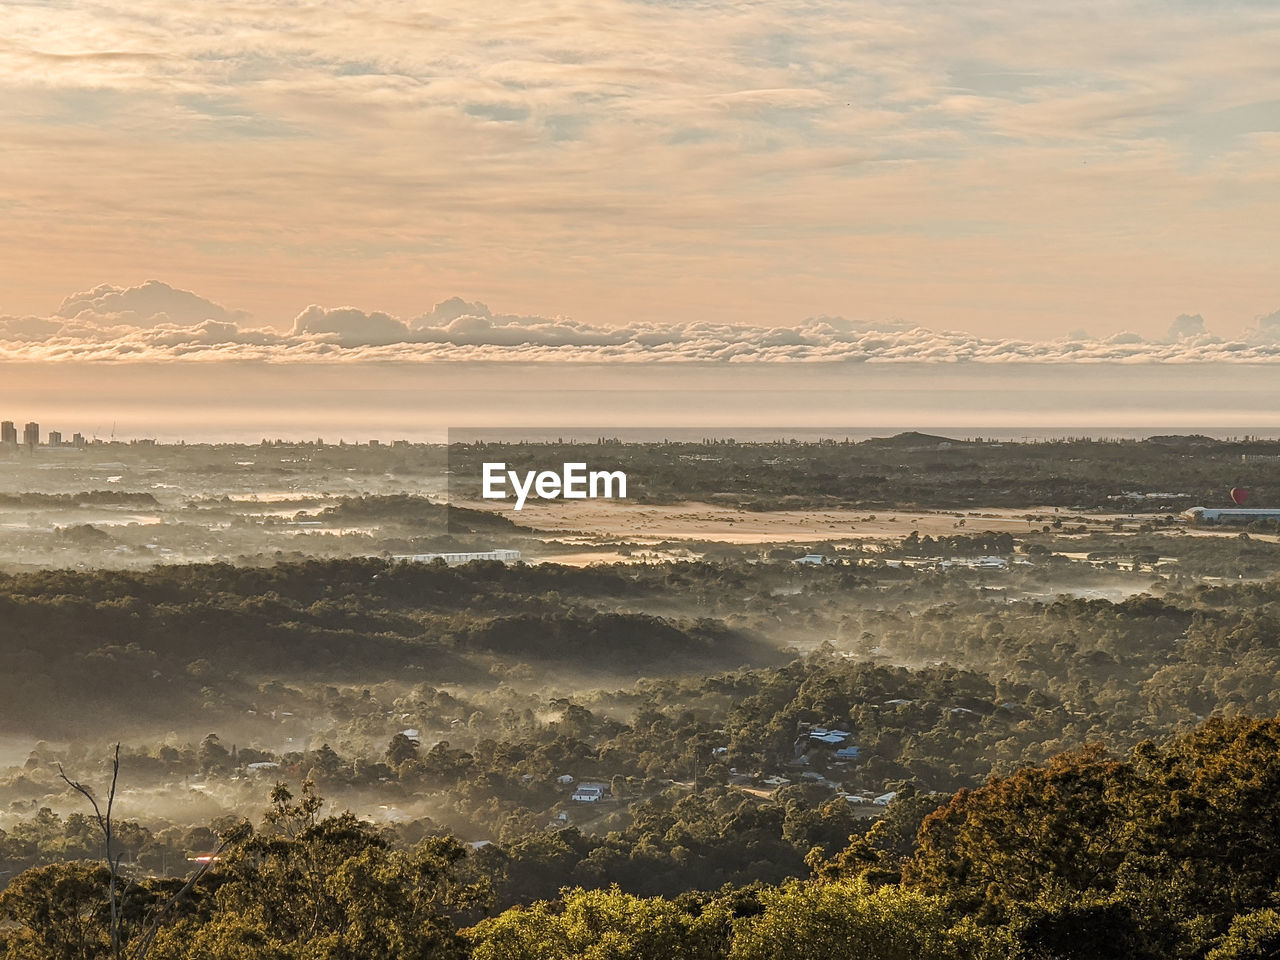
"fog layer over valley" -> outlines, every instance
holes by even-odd
[[[1218,504],[1232,486],[1270,503],[1273,442],[1198,438],[1011,444],[909,434],[857,443],[476,444],[420,445],[94,446],[13,454],[1,485],[0,742],[0,869],[10,878],[99,854],[86,802],[63,775],[105,796],[119,740],[117,813],[124,872],[143,885],[181,876],[231,842],[222,878],[255,849],[234,826],[247,817],[269,838],[288,818],[352,815],[346,826],[398,858],[454,849],[456,877],[486,892],[446,911],[482,941],[507,908],[559,897],[561,887],[663,898],[796,878],[892,885],[937,868],[925,818],[997,777],[1032,777],[1086,746],[1118,759],[1176,746],[1211,718],[1269,717],[1280,711],[1280,551],[1273,519],[1236,526],[1195,523],[1180,514],[1190,504]],[[545,502],[520,513],[465,498],[478,461],[556,462],[575,456],[630,473],[634,500],[573,511]],[[405,554],[519,549],[520,562],[405,559]]]

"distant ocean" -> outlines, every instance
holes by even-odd
[[[285,439],[442,441],[450,429],[486,436],[592,437],[603,434],[630,439],[725,437],[748,439],[844,437],[855,439],[913,429],[964,437],[1015,439],[1079,436],[1126,438],[1173,432],[1280,438],[1280,366],[1248,364],[801,364],[382,363],[282,364],[187,362],[154,363],[67,363],[0,364],[0,418],[88,436],[192,442]]]

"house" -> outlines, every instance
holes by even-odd
[[[571,775],[565,774],[556,778],[556,782],[564,786],[568,786],[574,783],[576,779]]]
[[[773,776],[761,781],[765,785],[775,788],[790,785],[791,780],[778,776]]]
[[[887,806],[897,795],[897,791],[891,791],[875,798],[874,798],[873,803],[881,806]]]
[[[825,556],[821,554],[808,554],[793,561],[798,565],[822,565],[827,562]]]
[[[850,733],[842,731],[830,731],[819,735],[811,732],[809,740],[829,745],[834,745],[842,743],[850,737]]]
[[[597,802],[609,795],[609,789],[606,784],[596,783],[583,783],[577,787],[571,797],[575,802],[592,803]]]
[[[857,759],[860,754],[860,748],[855,746],[849,746],[838,749],[835,753],[835,757],[839,760],[850,760]]]

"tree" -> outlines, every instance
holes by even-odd
[[[943,900],[914,891],[891,886],[873,890],[860,880],[822,884],[792,882],[781,887],[761,890],[762,914],[737,921],[730,960],[958,960],[970,958],[1007,956],[1005,939],[995,930],[981,935],[968,926],[953,927]]]
[[[486,900],[485,886],[460,880],[458,870],[467,850],[454,839],[428,838],[409,851],[395,850],[377,830],[348,813],[320,818],[323,803],[311,782],[305,782],[297,800],[283,783],[275,787],[262,831],[235,845],[219,865],[217,889],[204,917],[194,913],[166,929],[156,939],[154,959],[175,960],[189,956],[191,942],[206,943],[210,958],[273,956],[296,958],[342,957],[346,960],[377,960],[386,956],[414,960],[460,960],[466,954],[449,913],[470,909]]]
[[[65,783],[88,800],[94,812],[94,817],[103,835],[104,853],[108,875],[107,891],[109,922],[109,939],[112,956],[119,958],[121,949],[120,908],[117,893],[119,882],[119,870],[121,855],[115,849],[115,825],[113,821],[113,811],[118,782],[120,765],[120,742],[115,745],[112,766],[112,776],[105,810],[101,808],[92,791],[84,785],[68,778],[59,765],[59,776]]]
[[[230,753],[221,743],[219,737],[214,733],[209,733],[201,742],[198,752],[198,758],[203,773],[224,772],[230,767]]]
[[[946,898],[960,909],[974,912],[985,921],[1003,921],[1014,904],[1036,902],[1042,894],[1060,891],[1109,893],[1114,887],[1116,872],[1126,853],[1125,840],[1131,831],[1122,791],[1134,782],[1130,766],[1106,758],[1100,749],[1056,756],[1046,768],[1028,768],[1006,778],[993,777],[986,786],[974,791],[961,790],[948,805],[925,817],[919,835],[919,851],[904,867],[904,881]]]
[[[3,955],[14,960],[94,960],[114,951],[112,918],[106,894],[112,876],[104,864],[67,863],[35,868],[23,872],[0,893],[0,915],[7,929],[0,933],[0,942],[6,948]]]
[[[618,960],[718,960],[726,954],[731,918],[722,905],[714,903],[695,911],[686,911],[678,903],[662,898],[641,898],[621,892],[616,886],[608,890],[562,890],[562,907],[541,901],[527,908],[513,908],[466,931],[473,960],[574,960],[584,957]]]
[[[420,756],[420,744],[418,740],[412,739],[403,733],[396,733],[390,740],[385,756],[387,764],[397,770],[406,762],[417,761]]]
[[[1280,956],[1280,913],[1270,907],[1234,918],[1226,935],[1219,939],[1207,956],[1207,960],[1274,960]]]

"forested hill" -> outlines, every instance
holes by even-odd
[[[99,728],[105,720],[132,729],[147,721],[167,723],[187,713],[192,702],[208,704],[206,721],[229,718],[217,704],[222,694],[231,713],[264,680],[372,682],[399,676],[411,680],[492,683],[489,670],[498,659],[613,682],[644,672],[704,671],[783,661],[776,649],[751,634],[705,618],[598,608],[598,601],[640,592],[625,570],[582,570],[475,563],[463,569],[370,559],[286,564],[265,568],[213,564],[154,568],[146,571],[47,571],[0,578],[0,614],[5,642],[0,648],[0,697],[9,704],[7,730],[54,738]]]
[[[31,868],[0,893],[0,956],[9,960],[77,960],[113,956],[211,960],[416,957],[443,960],[567,960],[603,957],[630,960],[1265,960],[1280,950],[1280,847],[1280,720],[1214,720],[1162,748],[1145,743],[1121,759],[1091,749],[1068,754],[951,797],[895,801],[888,816],[833,848],[812,847],[807,878],[647,898],[613,889],[564,888],[554,898],[494,911],[492,890],[504,875],[507,852],[497,846],[474,852],[450,837],[430,836],[407,846],[348,813],[320,816],[321,801],[308,783],[297,797],[279,786],[261,823],[225,824],[218,859],[193,883],[145,878],[111,893],[108,867],[88,861]],[[523,850],[524,866],[557,873],[563,848],[551,836]],[[702,825],[677,821],[668,832],[687,835]]]

